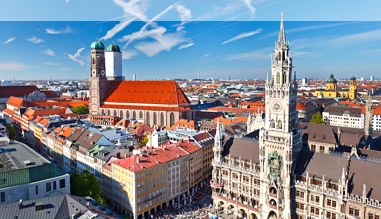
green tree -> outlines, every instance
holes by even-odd
[[[318,112],[314,114],[313,115],[310,121],[311,124],[322,124],[324,123],[323,118],[321,112]]]
[[[72,111],[77,114],[80,115],[87,114],[89,113],[89,109],[88,106],[84,105],[79,105],[81,106],[76,106],[72,108]]]
[[[140,147],[145,146],[148,142],[149,138],[148,140],[148,135],[145,135],[138,143],[138,144]]]
[[[8,131],[8,135],[10,139],[14,139],[16,136],[16,131],[14,127],[10,124],[6,124],[6,128]]]
[[[102,198],[102,188],[99,182],[94,174],[89,172],[86,168],[82,174],[75,173],[71,175],[71,194],[79,196],[89,196],[96,200],[103,205],[105,205],[105,201]]]

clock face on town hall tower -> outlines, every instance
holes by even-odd
[[[279,112],[281,109],[281,104],[277,102],[274,102],[272,105],[272,109],[277,112]]]

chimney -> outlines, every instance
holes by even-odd
[[[20,199],[18,204],[19,208],[20,209],[24,208],[23,207],[22,199]]]

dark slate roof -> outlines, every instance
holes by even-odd
[[[348,114],[352,117],[361,117],[362,111],[362,109],[361,108],[347,107],[335,106],[332,106],[325,108],[324,112],[328,112],[331,115],[337,115],[342,116],[344,114]]]
[[[344,156],[328,154],[319,153],[315,153],[310,151],[305,151],[303,150],[299,152],[296,169],[295,171],[296,175],[302,176],[306,176],[307,171],[310,177],[317,176],[315,177],[322,178],[324,174],[326,180],[333,179],[331,180],[337,181],[341,177],[343,169],[347,167],[348,162],[348,158]]]
[[[214,144],[214,137],[210,134],[208,133],[210,132],[202,132],[200,133],[193,136],[193,137],[200,145],[204,147],[205,146],[209,146]]]
[[[323,124],[314,124],[302,122],[298,123],[302,131],[302,136],[304,141],[313,141],[326,143],[331,144],[335,144],[337,143],[335,135],[332,126],[327,125]]]
[[[233,158],[240,158],[243,160],[252,161],[255,163],[259,163],[259,142],[253,139],[247,138],[241,138],[225,137],[224,142],[224,151],[223,155],[225,156],[229,156]]]
[[[0,219],[6,219],[17,218],[22,219],[26,218],[31,219],[37,219],[68,218],[72,215],[76,213],[76,209],[83,214],[87,211],[87,208],[76,201],[68,195],[58,195],[54,196],[25,201],[21,202],[23,207],[20,210],[18,202],[0,205]],[[42,205],[42,210],[36,210],[36,205]]]
[[[381,176],[380,172],[381,166],[381,161],[375,161],[359,159],[352,157],[350,163],[348,178],[349,179],[348,186],[348,192],[351,194],[362,196],[363,192],[363,185],[366,184],[366,193],[367,197],[376,200],[381,200],[381,188],[380,184],[381,180]]]

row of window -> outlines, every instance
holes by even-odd
[[[174,113],[170,113],[170,126],[172,126],[173,125],[175,121],[175,117]],[[156,112],[154,112],[153,115],[153,124],[156,125],[158,124],[158,117]],[[107,115],[110,116],[118,116],[118,114],[117,110],[114,110],[113,115],[112,114],[109,108],[107,111]],[[164,114],[162,111],[160,114],[160,125],[163,126],[164,126]],[[145,116],[146,123],[150,124],[150,113],[148,112],[146,112],[146,118]],[[137,119],[136,111],[133,111],[132,114],[132,119]],[[145,118],[143,117],[143,113],[141,110],[139,113],[139,118],[141,119]],[[119,117],[123,118],[124,115],[122,110],[120,110],[119,115]],[[130,118],[130,112],[128,111],[126,111],[126,118]],[[102,109],[102,115],[106,115],[106,111]]]

